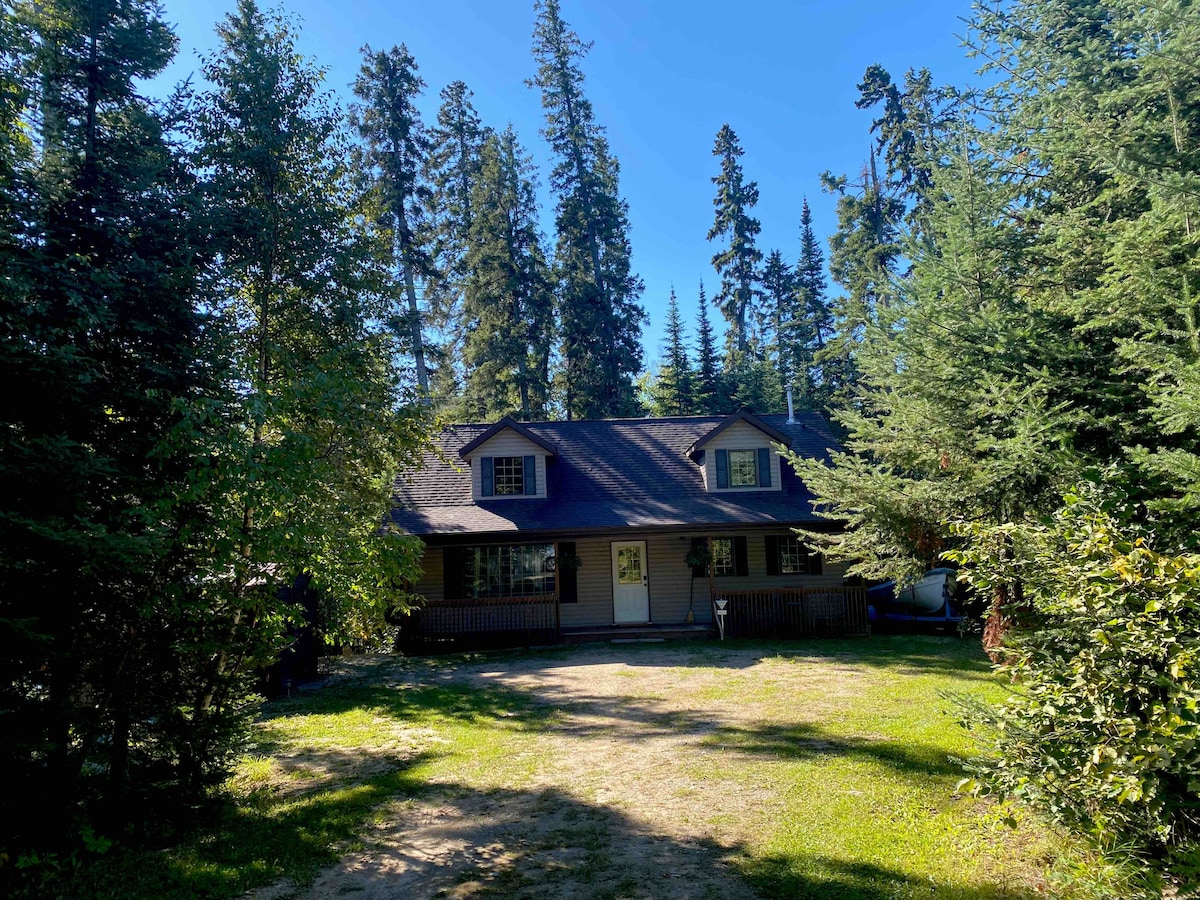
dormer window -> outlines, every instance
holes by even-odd
[[[772,452],[767,446],[751,449],[728,449],[720,448],[715,451],[716,488],[720,490],[731,489],[752,489],[773,488],[773,473]]]
[[[524,474],[525,466],[524,457],[517,457],[497,457],[493,458],[494,474],[494,492],[496,496],[525,495]]]
[[[709,492],[781,491],[783,474],[776,446],[790,447],[790,437],[744,409],[727,418],[691,445],[686,454],[701,468],[704,487]]]
[[[546,499],[548,495],[547,484],[547,466],[557,458],[557,452],[552,444],[525,426],[506,417],[464,445],[459,452],[460,457],[468,462],[472,470],[472,498],[477,502],[484,500],[526,498]]]
[[[757,487],[759,483],[757,465],[757,450],[729,450],[730,482],[731,487]]]
[[[488,456],[479,458],[480,478],[480,495],[485,498],[494,497],[543,496],[539,494],[536,455],[524,455],[522,456]]]

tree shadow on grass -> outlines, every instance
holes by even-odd
[[[479,791],[450,784],[421,807],[399,809],[393,818],[383,817],[365,838],[364,847],[321,873],[303,897],[308,900],[347,894],[406,900],[447,896],[550,900],[561,897],[662,900],[751,900],[755,897],[832,898],[836,900],[1025,900],[1034,894],[935,882],[869,863],[847,863],[820,856],[755,860],[749,848],[666,834],[616,808],[586,802],[559,789]]]
[[[756,857],[753,848],[663,833],[613,807],[587,802],[558,789],[480,791],[457,783],[426,787],[401,770],[277,807],[227,806],[195,837],[169,854],[125,852],[60,887],[54,894],[80,898],[120,897],[129,900],[219,900],[263,888],[262,897],[298,895],[309,900],[345,895],[408,900],[446,896],[548,900],[565,896],[614,900],[752,900],[756,897],[839,900],[1027,900],[1038,895],[1025,890],[934,881],[870,862],[849,862],[819,855]]]
[[[375,809],[394,796],[421,797],[429,788],[409,774],[411,769],[431,758],[422,754],[366,779],[337,782],[296,797],[270,797],[266,792],[237,801],[227,797],[199,811],[191,833],[170,851],[120,846],[93,863],[80,867],[46,893],[34,892],[26,896],[57,896],[90,900],[94,898],[194,898],[202,900],[233,897],[285,875],[309,880],[322,868],[335,863],[363,829]]]
[[[931,900],[1027,900],[1045,895],[1025,888],[1001,884],[980,886],[943,883],[913,877],[891,868],[867,862],[851,862],[821,855],[796,856],[770,855],[756,858],[740,856],[735,867],[761,895],[776,900],[892,900],[896,898],[927,898]]]
[[[719,728],[705,740],[705,744],[725,747],[739,752],[790,760],[814,759],[823,756],[840,756],[879,763],[902,775],[920,778],[935,776],[961,776],[963,771],[942,747],[910,741],[879,740],[836,734],[818,725],[806,723],[790,725],[729,726]]]
[[[840,734],[815,723],[742,725],[721,723],[707,709],[664,709],[652,699],[631,703],[627,697],[576,693],[547,695],[542,687],[489,683],[385,684],[355,684],[335,686],[300,701],[276,701],[263,710],[259,752],[279,755],[290,742],[287,718],[294,715],[337,716],[346,713],[366,712],[393,720],[399,729],[449,723],[516,732],[543,732],[571,738],[606,738],[618,734],[631,742],[663,736],[691,738],[698,747],[723,747],[737,752],[787,760],[840,756],[879,763],[904,776],[918,779],[961,776],[961,769],[943,748],[928,744]],[[353,746],[343,758],[326,760],[343,770],[354,765]],[[365,736],[378,741],[379,727],[371,725]]]

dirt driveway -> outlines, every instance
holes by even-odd
[[[851,657],[817,659],[709,644],[694,647],[593,645],[552,654],[506,654],[428,665],[418,661],[377,664],[373,671],[356,673],[400,692],[451,686],[472,696],[501,698],[489,708],[489,716],[523,715],[533,726],[514,732],[510,743],[480,754],[478,764],[432,774],[430,789],[417,799],[397,800],[381,810],[360,844],[300,894],[284,884],[256,893],[257,898],[350,896],[364,900],[486,897],[573,898],[750,898],[757,897],[735,867],[750,854],[785,801],[769,765],[736,765],[741,748],[723,745],[726,735],[762,734],[823,719],[880,675]],[[504,709],[503,697],[528,699],[524,713]]]

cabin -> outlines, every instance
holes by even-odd
[[[736,636],[787,637],[814,634],[859,634],[867,631],[865,591],[844,581],[843,567],[825,560],[794,533],[797,526],[818,530],[831,525],[813,513],[811,495],[780,453],[786,449],[803,456],[825,458],[838,446],[825,419],[814,413],[759,416],[745,410],[730,415],[523,423],[507,418],[492,424],[453,425],[443,430],[420,467],[397,478],[392,515],[395,526],[424,540],[423,576],[413,589],[423,600],[401,623],[402,648],[449,644],[501,645],[626,636],[632,639],[713,631],[717,600],[725,600],[727,633]]]

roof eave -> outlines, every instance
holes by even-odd
[[[503,430],[509,429],[545,450],[550,458],[557,459],[557,451],[554,445],[535,434],[525,426],[508,416],[505,416],[459,450],[459,457],[465,459],[472,453]]]
[[[688,456],[694,460],[703,447],[726,429],[740,421],[748,424],[765,434],[776,442],[787,447],[791,447],[791,438],[778,429],[763,420],[746,409],[740,409],[724,420],[690,446],[687,452]]]

